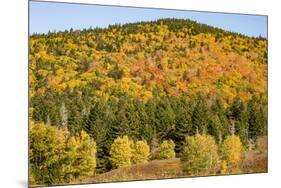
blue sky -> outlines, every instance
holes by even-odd
[[[131,22],[156,20],[160,18],[179,18],[195,20],[195,21],[218,27],[226,30],[241,33],[250,36],[260,36],[267,37],[267,16],[233,14],[213,13],[206,12],[186,11],[155,9],[108,6],[93,5],[77,4],[30,1],[30,33],[46,33],[49,31],[64,31],[65,29],[69,30],[70,28],[77,29],[101,27],[106,27],[111,24],[112,25],[118,23],[122,24]]]

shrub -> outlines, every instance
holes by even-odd
[[[147,162],[149,157],[150,151],[150,149],[146,141],[138,141],[134,144],[133,148],[132,161],[134,164]]]
[[[181,160],[183,163],[183,170],[189,174],[196,175],[207,174],[214,170],[217,165],[218,161],[218,149],[215,140],[212,136],[206,135],[202,135],[196,134],[198,135],[187,137],[183,153],[182,154]]]
[[[157,149],[155,158],[158,159],[170,159],[175,158],[175,150],[174,152],[175,145],[173,141],[171,140],[164,140],[159,146]]]
[[[225,140],[223,142],[221,148],[221,155],[222,159],[226,161],[228,167],[232,167],[233,168],[237,167],[241,159],[242,145],[242,144],[239,137],[234,135],[230,136],[227,136]]]
[[[110,153],[110,160],[113,168],[117,168],[125,166],[130,166],[131,164],[132,153],[131,142],[128,137],[129,136],[124,136],[121,138],[122,137],[118,137],[116,138],[111,146]]]

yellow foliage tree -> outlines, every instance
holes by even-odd
[[[110,153],[110,160],[113,168],[117,168],[125,166],[130,166],[131,164],[132,153],[131,142],[128,137],[129,136],[124,136],[121,138],[122,137],[118,137],[116,138],[111,146]]]
[[[43,123],[33,123],[31,120],[30,125],[30,135],[29,139],[30,145],[29,149],[30,159],[30,183],[41,185],[55,185],[77,181],[83,178],[94,174],[96,165],[96,143],[91,139],[87,133],[83,131],[75,136],[71,136],[66,128],[59,129],[53,126],[48,126]]]
[[[218,163],[218,148],[213,137],[209,135],[202,135],[196,134],[198,135],[187,137],[183,153],[182,152],[181,160],[183,163],[183,170],[189,174],[194,175],[204,175],[209,174],[214,171]]]
[[[37,184],[45,184],[49,185],[63,183],[61,168],[61,164],[64,154],[65,145],[64,145],[66,138],[67,134],[60,134],[56,127],[51,126],[47,126],[42,123],[35,124],[32,122],[30,122],[29,143],[30,143],[29,148],[30,159],[29,157],[31,171],[31,175]]]
[[[94,175],[96,166],[96,144],[85,131],[81,131],[81,132],[70,138],[68,140],[66,144],[66,154],[65,159],[66,163],[63,164],[64,179],[68,182],[70,182],[76,180],[76,181],[82,179],[82,178]]]
[[[173,141],[171,140],[164,140],[159,146],[156,151],[156,155],[155,158],[158,159],[170,159],[175,158],[175,150],[174,152],[175,145]]]
[[[227,136],[225,140],[223,142],[221,148],[221,155],[222,159],[226,161],[228,167],[232,168],[236,168],[240,161],[241,160],[242,144],[240,140],[239,136],[231,135],[232,136]]]
[[[132,159],[132,161],[134,164],[147,162],[149,158],[150,150],[150,149],[146,141],[138,141],[134,144],[133,148]]]

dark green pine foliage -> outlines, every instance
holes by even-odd
[[[195,133],[204,134],[208,133],[206,132],[208,127],[209,121],[210,116],[209,109],[206,98],[203,94],[199,93],[197,96],[195,103],[195,104],[192,117],[192,127],[193,125],[192,131],[192,135],[197,134]]]
[[[97,168],[97,173],[101,173],[106,171],[109,165],[109,159],[108,161],[109,151],[108,153],[110,143],[107,136],[108,130],[107,122],[105,121],[107,113],[106,104],[105,102],[101,100],[101,101],[95,103],[91,109],[89,115],[86,117],[84,125],[84,130],[92,137],[93,137],[96,142],[97,146],[97,163],[96,170]]]
[[[128,115],[127,111],[129,107],[128,106],[130,105],[130,101],[128,101],[127,102],[126,97],[121,97],[118,102],[117,105],[118,105],[117,107],[116,116],[116,120],[112,128],[113,128],[113,131],[115,131],[116,137],[120,135],[121,136],[128,135],[130,130],[130,124]]]
[[[254,139],[261,135],[266,135],[267,131],[267,108],[261,105],[256,97],[254,97],[249,101],[248,105],[249,121],[249,136]]]
[[[156,151],[159,141],[157,135],[156,117],[156,112],[157,114],[156,107],[157,103],[155,97],[151,99],[146,103],[145,108],[147,119],[147,126],[148,132],[151,134],[147,135],[152,140],[149,140],[151,152],[152,154]],[[143,129],[142,131],[144,131]]]
[[[149,122],[149,117],[147,111],[146,113],[147,108],[145,103],[139,100],[136,100],[134,104],[135,104],[135,107],[138,113],[139,120],[138,120],[140,124],[139,124],[138,140],[145,140],[149,143],[151,142],[153,135],[153,128],[151,124]]]
[[[58,94],[51,90],[48,90],[45,95],[39,95],[39,94],[32,97],[30,104],[33,108],[32,119],[36,122],[42,122],[47,123],[48,118],[50,122],[53,125],[59,125],[60,123],[60,113],[59,111],[61,100],[60,101],[61,97]]]
[[[171,137],[172,139],[175,143],[175,150],[178,154],[182,152],[183,150],[183,146],[185,142],[185,137],[188,135],[192,134],[192,107],[193,109],[192,103],[188,101],[185,97],[181,97],[180,99],[175,98],[171,98],[171,104],[175,114],[176,114],[175,123],[175,129],[172,134]]]
[[[173,110],[169,100],[167,97],[160,98],[162,99],[157,101],[156,110],[157,113],[155,113],[156,127],[157,136],[161,141],[165,139],[169,139],[175,129],[175,121],[176,115]]]
[[[78,132],[81,131],[84,119],[86,117],[87,113],[87,107],[85,103],[84,103],[82,99],[81,92],[77,91],[72,91],[74,92],[67,91],[63,96],[63,97],[65,100],[65,104],[67,109],[68,115],[68,129],[72,135],[73,135]]]
[[[217,96],[211,106],[210,120],[208,129],[208,133],[214,136],[217,142],[220,143],[222,142],[223,138],[227,135],[228,129],[228,123],[229,125],[226,115],[226,111],[224,107],[223,103],[220,97]]]
[[[165,139],[172,139],[175,143],[175,150],[177,154],[181,153],[183,144],[186,135],[193,135],[197,133],[203,133],[210,134],[215,137],[217,142],[223,140],[225,136],[230,134],[229,128],[230,120],[234,119],[235,134],[239,135],[245,145],[249,138],[255,139],[267,133],[267,104],[262,103],[261,99],[254,97],[247,103],[237,96],[226,110],[218,96],[213,100],[200,93],[191,97],[188,92],[185,97],[178,93],[176,97],[169,96],[166,90],[160,92],[156,86],[153,90],[153,97],[148,101],[142,101],[131,96],[127,96],[124,92],[113,87],[109,89],[107,101],[97,93],[104,83],[103,76],[108,76],[118,82],[128,73],[123,68],[123,62],[116,62],[109,56],[98,60],[93,53],[95,49],[105,52],[119,52],[126,41],[123,37],[114,38],[114,42],[102,37],[106,33],[121,32],[124,37],[134,33],[141,33],[158,32],[158,27],[139,27],[139,25],[166,25],[169,31],[182,31],[185,38],[203,33],[209,33],[214,34],[216,43],[220,43],[229,35],[234,37],[240,35],[194,22],[190,20],[172,19],[161,19],[154,22],[133,23],[121,25],[114,25],[104,29],[99,28],[76,31],[51,32],[47,34],[33,34],[32,38],[45,39],[36,44],[30,51],[32,56],[43,50],[42,45],[46,47],[45,52],[54,56],[65,56],[75,59],[76,63],[77,81],[81,75],[93,68],[92,72],[97,78],[86,83],[85,87],[71,89],[67,88],[60,92],[48,88],[48,76],[42,76],[38,70],[47,70],[52,75],[56,70],[55,63],[48,63],[39,58],[35,63],[34,78],[37,82],[33,89],[37,91],[41,88],[45,89],[44,95],[37,92],[30,98],[30,109],[31,119],[37,123],[44,122],[49,125],[62,126],[60,110],[63,102],[67,111],[67,126],[72,135],[83,129],[97,142],[97,173],[108,171],[111,167],[108,159],[110,146],[118,136],[128,135],[132,140],[146,140],[151,147],[151,151],[156,149],[158,144]],[[164,44],[146,49],[146,58],[159,56],[159,50],[170,51]],[[75,46],[88,45],[91,49],[78,59],[79,50],[66,48],[69,41]],[[208,48],[205,44],[201,45],[200,41],[189,40],[189,48]],[[192,81],[192,72],[186,69],[180,77],[188,83]],[[97,61],[103,66],[110,67],[105,73],[95,68]],[[159,69],[164,69],[159,58],[155,58]],[[199,78],[203,76],[199,68],[194,74]],[[136,51],[132,51],[125,55],[135,57]],[[168,59],[170,67],[177,57]],[[218,90],[223,85],[224,81],[218,80]],[[157,76],[156,71],[149,79],[156,80]],[[261,58],[266,62],[267,55],[265,51]],[[186,51],[185,47],[178,47],[179,52]],[[170,86],[175,88],[176,82],[170,81]],[[95,35],[97,40],[91,40],[89,35]],[[145,45],[151,45],[152,40],[148,40]],[[148,79],[144,79],[144,85],[148,84]],[[169,36],[164,36],[164,40],[169,38]],[[62,40],[57,40],[58,36]]]
[[[130,138],[134,140],[138,140],[140,137],[140,129],[142,125],[141,122],[140,114],[138,110],[136,100],[129,100],[126,106],[126,117],[128,121],[128,134],[127,134]]]
[[[248,132],[249,128],[248,119],[249,116],[248,115],[247,107],[241,100],[239,96],[236,96],[229,108],[228,111],[228,116],[229,118],[234,120],[235,132],[236,135],[240,136],[241,140],[244,143],[242,144],[247,144],[248,142],[249,137]]]

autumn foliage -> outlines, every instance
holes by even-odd
[[[82,179],[85,177],[90,176],[95,174],[96,160],[96,143],[92,140],[87,133],[83,131],[74,136],[70,135],[67,129],[59,129],[53,126],[47,126],[42,123],[38,124],[31,122],[30,127],[30,135],[29,139],[30,144],[29,151],[31,176],[37,184],[54,185],[69,183],[75,180]]]
[[[126,166],[130,166],[132,163],[131,159],[132,157],[132,152],[133,152],[130,141],[127,135],[122,137],[118,137],[118,138],[114,140],[113,144],[111,145],[110,154],[110,160],[113,168],[117,168]]]
[[[232,136],[227,136],[223,143],[222,142],[221,151],[222,160],[225,160],[227,164],[228,167],[231,168],[235,169],[239,163],[241,159],[242,151],[242,144],[239,137],[234,135],[230,135]]]
[[[149,159],[150,152],[150,148],[146,141],[138,141],[135,143],[134,144],[133,148],[132,161],[134,164],[143,163],[147,162]]]
[[[175,150],[174,152],[175,145],[173,141],[171,140],[164,140],[159,146],[156,151],[156,155],[155,158],[158,159],[171,159],[175,158]]]
[[[198,134],[194,136],[188,136],[186,139],[184,150],[181,156],[181,160],[183,163],[183,168],[188,174],[193,175],[203,175],[210,174],[214,173],[218,163],[219,158],[218,155],[218,147],[213,137],[209,135],[200,135]]]
[[[105,28],[94,28],[54,32],[43,34],[32,34],[29,39],[29,111],[31,123],[30,130],[30,182],[35,185],[51,185],[81,181],[89,176],[103,174],[107,172],[145,163],[155,159],[163,160],[181,158],[184,173],[191,175],[203,174],[228,173],[233,169],[239,168],[242,158],[241,154],[242,148],[246,151],[251,150],[251,141],[255,150],[265,151],[268,146],[263,139],[267,134],[267,39],[260,37],[250,37],[184,19],[160,19],[155,21],[111,25]]]

